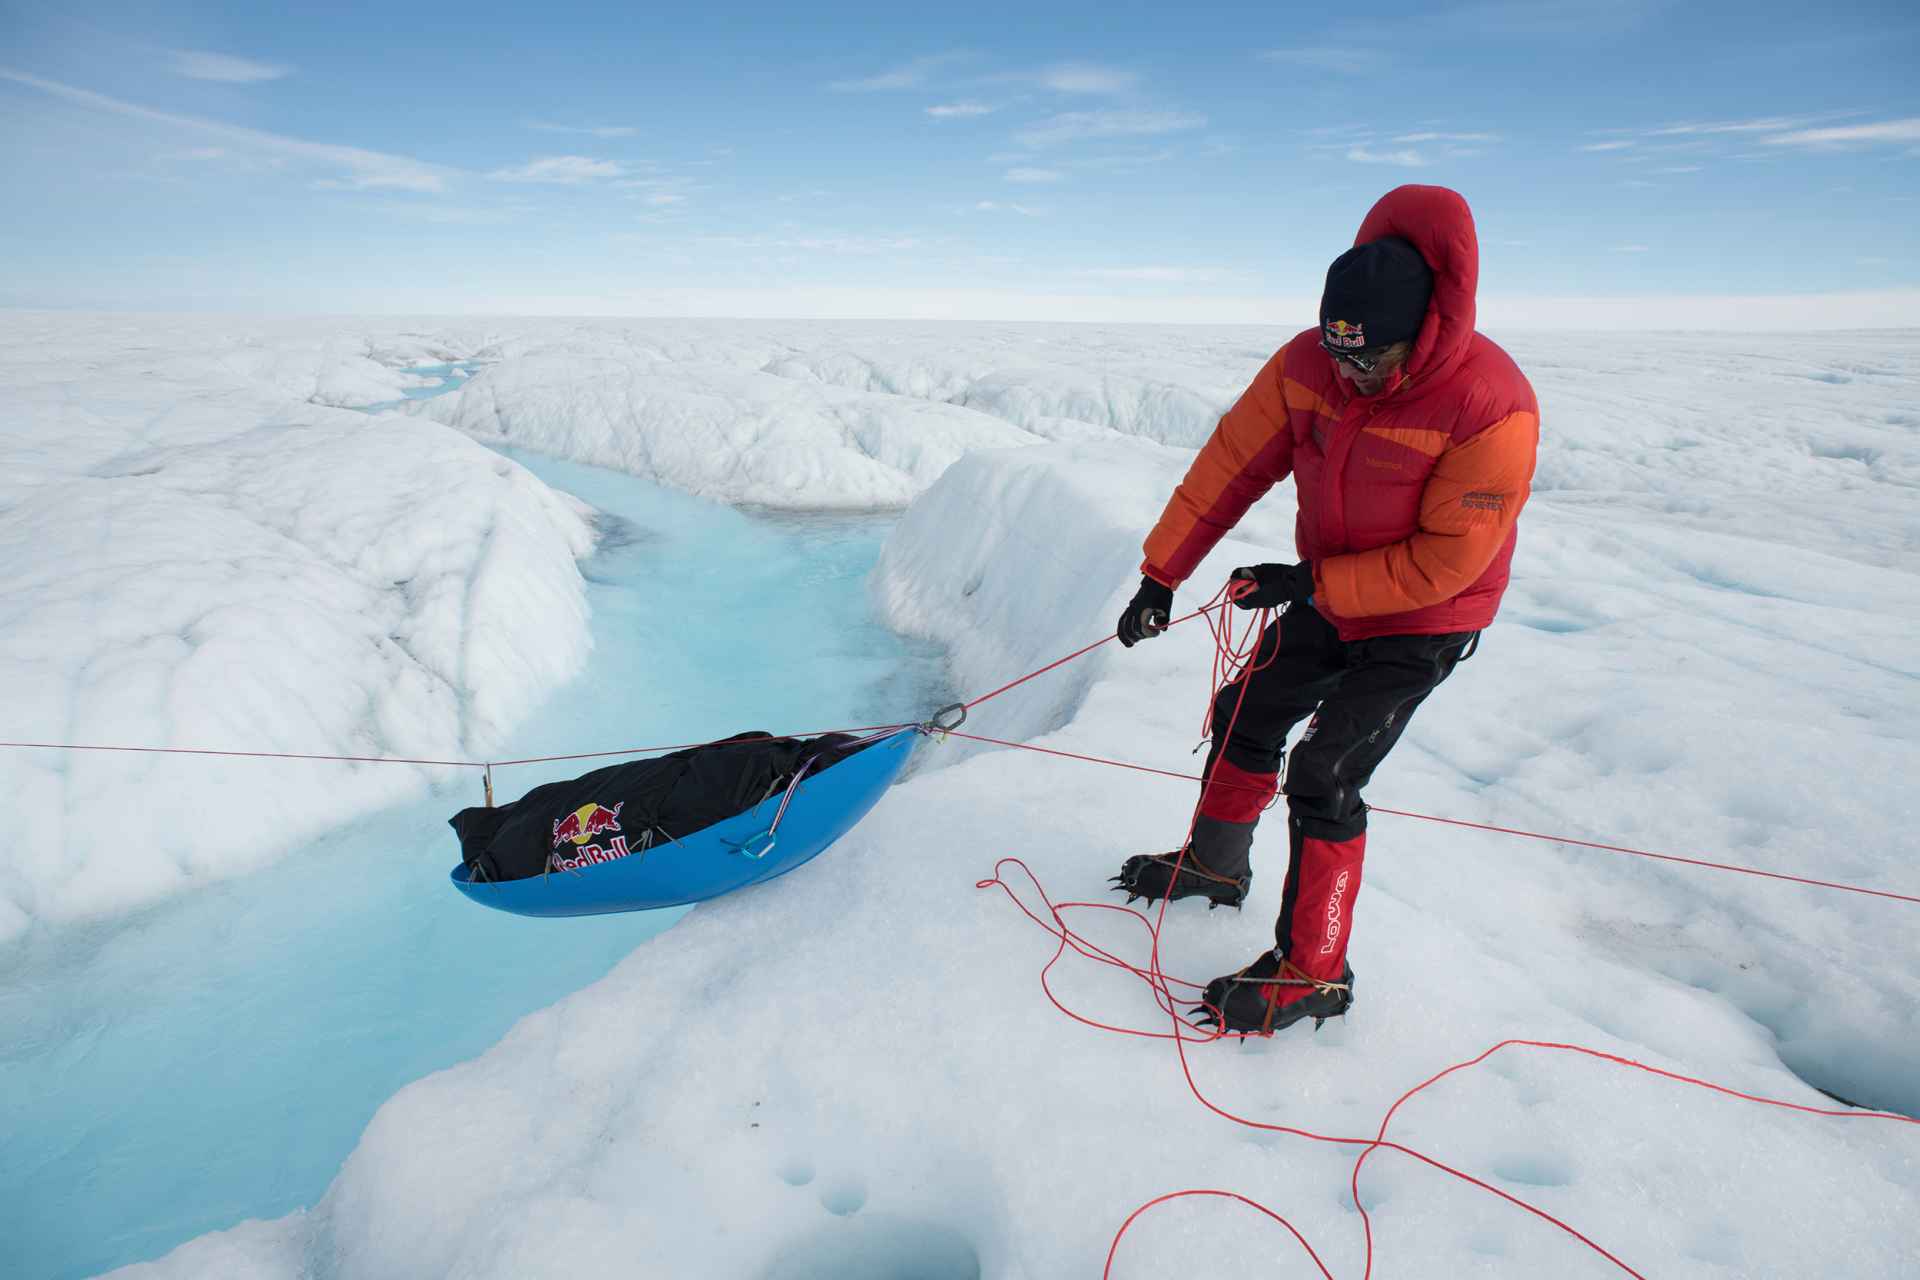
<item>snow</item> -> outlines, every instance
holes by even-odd
[[[5,320],[6,462],[0,497],[10,738],[453,756],[483,750],[582,661],[584,512],[437,421],[739,501],[822,508],[912,501],[873,585],[900,629],[948,643],[957,685],[979,690],[1098,637],[1128,591],[1142,533],[1211,420],[1267,352],[1256,332],[978,327],[557,325],[399,333],[13,316]],[[1296,1217],[1345,1274],[1358,1260],[1338,1159],[1206,1117],[1182,1093],[1163,1046],[1111,1041],[1057,1019],[1031,981],[1052,946],[978,880],[1000,852],[1019,852],[1058,893],[1091,897],[1118,856],[1178,837],[1183,788],[949,743],[844,845],[803,874],[704,910],[600,984],[527,1021],[489,1055],[401,1092],[313,1212],[205,1238],[172,1256],[175,1273],[296,1274],[306,1249],[350,1274],[491,1273],[662,1256],[641,1241],[696,1242],[718,1269],[788,1276],[852,1257],[927,1256],[951,1274],[1040,1275],[1087,1268],[1132,1204],[1177,1185],[1232,1185]],[[1380,803],[1625,841],[1910,891],[1920,404],[1911,334],[1804,337],[1523,338],[1512,345],[1547,403],[1547,447],[1503,624],[1414,726],[1375,788]],[[1361,1009],[1319,1044],[1200,1051],[1202,1085],[1223,1104],[1336,1132],[1366,1132],[1405,1085],[1510,1033],[1576,1039],[1769,1094],[1819,1101],[1794,1075],[1855,1100],[1914,1111],[1915,944],[1895,906],[1381,820],[1357,945]],[[1750,1110],[1573,1062],[1504,1061],[1409,1109],[1404,1139],[1494,1177],[1681,1275],[1814,1268],[1895,1276],[1914,1247],[1915,1166],[1904,1134]],[[277,763],[215,785],[175,760],[7,752],[0,764],[19,813],[1,929],[108,914],[259,864],[321,829],[425,784],[416,772]],[[1104,650],[983,710],[983,732],[1188,769],[1200,719],[1205,640],[1193,627],[1127,654]],[[1368,1168],[1385,1270],[1433,1257],[1454,1271],[1588,1266],[1576,1247],[1493,1202],[1383,1157]],[[1251,956],[1279,894],[1268,831],[1249,917],[1170,912],[1168,970],[1202,980]],[[1183,1204],[1142,1220],[1122,1266],[1165,1269],[1191,1241],[1271,1260],[1275,1244],[1219,1206]],[[1073,961],[1057,989],[1088,1012],[1145,1027],[1158,1015],[1143,988]],[[326,407],[394,398],[434,380],[409,369],[478,357],[487,365],[460,393],[411,418]],[[1285,553],[1291,505],[1277,492],[1198,575]],[[1741,1168],[1794,1174],[1703,1181],[1690,1161],[1734,1141]],[[1141,930],[1086,923],[1138,958]]]
[[[1152,1197],[1185,1188],[1230,1188],[1287,1215],[1341,1277],[1360,1275],[1365,1247],[1346,1189],[1353,1153],[1231,1123],[1196,1104],[1167,1043],[1097,1033],[1053,1011],[1035,979],[1056,945],[984,880],[1002,855],[1022,857],[1058,899],[1098,899],[1120,858],[1177,841],[1192,803],[1189,785],[955,742],[925,746],[915,771],[838,847],[790,877],[704,906],[593,985],[522,1021],[494,1049],[395,1094],[312,1209],[206,1236],[126,1276],[815,1276],[1046,1277],[1096,1273],[1122,1220]],[[1680,852],[1913,894],[1919,765],[1920,341],[1901,334],[1513,337],[1544,404],[1543,461],[1504,612],[1479,652],[1423,708],[1369,793],[1379,805]],[[505,322],[436,358],[486,360],[468,384],[398,429],[300,408],[298,430],[260,409],[175,417],[145,443],[207,470],[167,493],[182,528],[210,525],[263,461],[250,436],[308,434],[314,449],[418,447],[449,467],[471,456],[435,422],[745,502],[830,506],[911,500],[872,583],[897,627],[947,643],[957,687],[982,691],[1102,636],[1134,586],[1139,540],[1215,415],[1284,335],[1259,330]],[[1321,1034],[1191,1048],[1195,1082],[1217,1106],[1261,1122],[1369,1136],[1405,1089],[1509,1036],[1574,1042],[1804,1105],[1835,1106],[1818,1091],[1920,1115],[1920,938],[1907,905],[1380,816],[1355,926],[1356,1011]],[[1920,1247],[1920,1136],[1909,1126],[1770,1110],[1581,1058],[1512,1049],[1409,1103],[1393,1136],[1561,1216],[1650,1275],[1907,1277]],[[979,709],[969,729],[1186,772],[1202,725],[1210,642],[1197,621],[1129,652],[1111,646]],[[1382,1152],[1362,1177],[1382,1277],[1619,1273],[1561,1232],[1402,1156]],[[1230,1201],[1186,1199],[1141,1217],[1120,1247],[1114,1275],[1251,1274],[1306,1267],[1281,1227]],[[1160,954],[1168,973],[1199,981],[1239,967],[1264,946],[1281,891],[1282,823],[1267,822],[1245,913],[1169,909]],[[370,553],[425,555],[391,490],[329,489],[308,475],[328,453],[279,473],[306,490],[343,583]],[[1069,954],[1050,977],[1057,997],[1087,1015],[1149,1031],[1168,1026],[1147,988],[1126,975]],[[74,420],[116,442],[10,493],[0,520],[24,546],[20,505],[85,482],[164,397],[98,372],[128,407]],[[436,514],[472,508],[472,484],[492,486],[500,536],[565,559],[567,516],[481,465]],[[1178,601],[1194,608],[1236,563],[1290,556],[1291,490],[1277,491],[1220,547]],[[133,557],[160,528],[86,523],[65,506],[55,551],[8,557],[10,574]],[[343,586],[337,608],[235,620],[241,668],[363,601]],[[32,404],[50,432],[85,351],[77,339],[48,355]],[[1081,910],[1068,921],[1136,964],[1147,958],[1139,920]],[[33,670],[38,696],[81,702],[97,664],[76,653]],[[154,711],[87,732],[183,730]],[[52,629],[9,625],[7,656]],[[578,623],[565,613],[537,629],[543,645]],[[90,589],[132,592],[131,564]],[[194,395],[213,375],[181,356]]]
[[[0,1226],[9,1276],[70,1280],[150,1257],[249,1216],[276,1217],[318,1200],[380,1105],[405,1084],[482,1052],[522,1017],[593,981],[684,910],[571,919],[545,930],[509,914],[461,904],[446,878],[456,856],[447,815],[481,799],[480,779],[470,771],[290,849],[272,866],[92,927],[37,929],[0,955],[0,1044]],[[939,646],[907,641],[878,622],[866,582],[895,513],[767,515],[712,504],[612,471],[518,453],[513,458],[548,485],[593,505],[599,542],[580,568],[588,583],[592,652],[583,673],[552,694],[490,755],[517,759],[650,742],[682,743],[745,727],[862,725],[952,701]],[[495,769],[496,794],[505,799],[592,766],[563,760]],[[762,679],[769,633],[805,682]],[[260,776],[257,761],[208,761],[238,787]],[[686,618],[724,619],[724,626],[686,626]]]
[[[450,397],[422,402],[416,411],[487,441],[531,448],[629,472],[719,501],[780,507],[860,509],[903,505],[966,451],[1033,444],[1037,437],[986,414],[942,403],[845,389],[722,364],[642,358],[632,353],[584,354],[562,348],[527,352],[476,375]]]
[[[455,432],[397,415],[367,416],[322,402],[396,394],[411,380],[371,360],[366,338],[241,334],[199,321],[163,331],[146,322],[0,318],[0,683],[6,687],[6,740],[461,759],[485,750],[585,659],[585,588],[573,561],[592,546],[586,514],[516,466]],[[431,770],[264,760],[215,769],[192,757],[8,750],[0,753],[0,786],[16,816],[0,855],[0,941],[38,921],[63,922],[112,914],[261,865],[315,834],[424,787]]]

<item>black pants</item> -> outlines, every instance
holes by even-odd
[[[1366,812],[1360,793],[1403,732],[1414,711],[1470,651],[1478,633],[1388,636],[1343,643],[1334,627],[1310,605],[1297,605],[1267,627],[1244,677],[1220,690],[1213,712],[1213,745],[1237,771],[1250,775],[1275,775],[1285,761],[1284,790],[1292,819],[1305,836],[1330,841],[1348,840],[1366,829]],[[1290,730],[1309,714],[1314,717],[1288,757],[1284,747]]]

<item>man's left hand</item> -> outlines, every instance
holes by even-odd
[[[1236,568],[1231,575],[1232,580],[1253,582],[1254,588],[1233,596],[1233,603],[1242,609],[1270,608],[1307,602],[1312,596],[1316,587],[1311,563],[1301,562],[1296,564],[1271,563]]]

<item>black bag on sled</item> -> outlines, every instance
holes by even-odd
[[[513,880],[615,860],[688,835],[749,809],[788,786],[804,765],[809,776],[855,753],[857,738],[835,734],[812,739],[779,738],[757,731],[660,757],[615,764],[569,780],[542,784],[506,806],[465,808],[450,819],[474,882]]]

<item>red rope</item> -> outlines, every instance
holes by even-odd
[[[1478,830],[1546,841],[1747,875],[1919,904],[1920,897],[1837,882],[1814,879],[1749,867],[1535,832],[1368,805],[1369,813],[1381,813]]]
[[[484,763],[468,761],[337,755],[310,753],[286,753],[184,748],[166,748],[108,745],[28,742],[0,742],[0,748],[194,755],[245,758],[308,760],[333,762],[392,763],[457,767],[484,767]]]
[[[194,755],[216,757],[414,765],[483,769],[651,754],[711,746],[726,739],[491,761],[423,759],[416,758],[35,742],[0,742],[0,748]],[[1369,805],[1371,812],[1633,856],[1920,905],[1920,896],[1801,876],[1706,859]],[[1170,622],[1168,627],[1205,617],[1216,641],[1211,684],[1215,692],[1236,678],[1248,655],[1222,640],[1228,599],[1253,587],[1251,583],[1231,582],[1205,606]],[[1203,777],[1120,760],[1054,749],[956,730],[944,730],[952,736],[976,742],[1185,781],[1207,782]],[[963,704],[969,710],[1096,650],[1116,637],[1109,635],[1039,669]],[[832,733],[866,733],[914,726],[897,724],[786,733],[782,737],[814,737]],[[1209,785],[1249,789],[1243,784],[1219,780]],[[1270,615],[1262,610],[1256,622]]]
[[[1202,985],[1161,973],[1157,966],[1157,941],[1167,902],[1160,902],[1158,922],[1140,911],[1104,902],[1052,902],[1030,868],[1018,858],[1006,857],[996,863],[993,877],[977,882],[976,888],[998,887],[1027,918],[1056,937],[1056,948],[1040,971],[1042,988],[1053,1007],[1081,1025],[1138,1038],[1174,1041],[1187,1087],[1205,1109],[1235,1124],[1324,1144],[1361,1148],[1350,1176],[1350,1196],[1363,1222],[1367,1252],[1366,1275],[1370,1277],[1374,1250],[1370,1217],[1359,1194],[1359,1175],[1375,1150],[1393,1151],[1495,1196],[1581,1242],[1627,1274],[1645,1280],[1643,1274],[1577,1228],[1536,1205],[1419,1150],[1387,1138],[1388,1129],[1406,1102],[1452,1075],[1477,1066],[1504,1049],[1525,1048],[1579,1055],[1747,1102],[1824,1118],[1883,1120],[1920,1127],[1920,1120],[1888,1112],[1822,1108],[1754,1094],[1581,1045],[1516,1038],[1502,1041],[1472,1058],[1449,1066],[1402,1094],[1386,1113],[1372,1138],[1325,1134],[1295,1126],[1268,1123],[1241,1116],[1213,1102],[1196,1083],[1186,1046],[1247,1037],[1233,1032],[1192,1030],[1179,1016],[1179,1005],[1193,1003],[1173,996],[1172,986],[1198,991]],[[1113,1025],[1082,1014],[1063,1003],[1050,986],[1051,971],[1069,949],[1091,960],[1123,970],[1148,984],[1162,1013],[1174,1018],[1170,1033]],[[1148,966],[1137,966],[1080,936],[1063,918],[1069,910],[1118,911],[1139,920],[1153,940]],[[1234,1193],[1192,1189],[1161,1196],[1135,1209],[1116,1233],[1107,1261],[1109,1275],[1121,1238],[1148,1209],[1186,1196],[1221,1196],[1246,1203],[1294,1230],[1289,1222],[1266,1207]],[[1044,915],[1030,907],[1003,877],[1008,866],[1018,867],[1045,905]],[[1295,1236],[1324,1273],[1319,1257],[1296,1230]]]
[[[490,761],[424,759],[386,756],[362,756],[309,753],[296,753],[35,742],[0,742],[0,749],[8,748],[193,755],[223,757],[421,765],[480,769],[645,754],[702,748],[730,741],[724,738],[697,742]],[[860,734],[914,727],[910,723],[793,732],[777,736],[799,738],[841,734]]]
[[[1747,1093],[1582,1046],[1518,1039],[1502,1041],[1472,1059],[1452,1065],[1406,1092],[1388,1109],[1372,1139],[1321,1134],[1298,1127],[1266,1123],[1239,1116],[1210,1101],[1194,1079],[1186,1044],[1246,1037],[1221,1029],[1197,1033],[1182,1018],[1182,1001],[1171,993],[1174,985],[1199,992],[1201,985],[1166,975],[1160,965],[1159,942],[1170,898],[1161,898],[1155,918],[1112,903],[1053,903],[1029,867],[1017,858],[1001,858],[989,879],[977,882],[976,888],[999,887],[1028,919],[1056,936],[1056,947],[1039,974],[1043,991],[1055,1008],[1082,1025],[1139,1038],[1173,1040],[1187,1088],[1204,1108],[1234,1123],[1327,1144],[1360,1147],[1350,1175],[1350,1196],[1363,1224],[1366,1252],[1365,1277],[1370,1280],[1375,1252],[1371,1218],[1359,1194],[1359,1180],[1366,1161],[1378,1150],[1392,1150],[1495,1196],[1571,1236],[1636,1280],[1647,1278],[1595,1240],[1546,1210],[1430,1155],[1387,1138],[1388,1129],[1401,1108],[1416,1095],[1512,1046],[1579,1054],[1746,1101],[1825,1117],[1878,1119],[1920,1125],[1920,1121],[1888,1113],[1821,1109]],[[1051,971],[1070,948],[1086,958],[1124,970],[1148,985],[1162,1014],[1171,1019],[1171,1032],[1161,1032],[1111,1025],[1082,1015],[1062,1002],[1051,988]],[[1224,681],[1238,682],[1239,695],[1219,739],[1229,740],[1247,694],[1249,673],[1269,612],[1264,610],[1251,622],[1251,644],[1235,639],[1230,612],[1223,603],[1233,590],[1231,584],[1205,608],[1216,646],[1208,708],[1210,719]],[[1149,931],[1149,958],[1144,969],[1080,937],[1062,917],[1069,909],[1119,911],[1140,921]],[[1192,1189],[1161,1195],[1134,1210],[1119,1227],[1110,1246],[1103,1275],[1109,1278],[1123,1237],[1144,1214],[1162,1204],[1193,1197],[1222,1198],[1242,1203],[1281,1224],[1294,1238],[1326,1280],[1333,1276],[1305,1236],[1283,1216],[1246,1196],[1218,1189]],[[1044,920],[1001,877],[1008,865],[1018,866],[1047,908]],[[1182,774],[1042,748],[1025,748],[1047,754],[1181,778]],[[1186,855],[1201,804],[1198,800],[1175,864],[1175,877]],[[1217,752],[1206,776],[1200,778],[1202,801],[1220,758]],[[1570,842],[1617,852],[1641,852],[1622,847]],[[1726,870],[1750,870],[1721,864],[1698,863]],[[1535,835],[1503,828],[1484,827],[1509,834]],[[1800,879],[1756,871],[1771,878]],[[997,740],[962,734],[983,742]]]
[[[1057,1009],[1084,1025],[1131,1036],[1173,1040],[1188,1088],[1206,1109],[1234,1123],[1329,1144],[1361,1147],[1350,1177],[1350,1192],[1366,1236],[1366,1275],[1370,1280],[1374,1251],[1371,1218],[1359,1196],[1359,1178],[1367,1160],[1378,1150],[1392,1150],[1483,1190],[1561,1229],[1637,1280],[1646,1277],[1574,1227],[1534,1205],[1417,1150],[1386,1139],[1388,1128],[1402,1106],[1420,1093],[1512,1046],[1577,1054],[1749,1102],[1822,1117],[1872,1119],[1919,1125],[1913,1118],[1883,1112],[1823,1109],[1747,1093],[1583,1046],[1521,1039],[1503,1040],[1472,1059],[1451,1065],[1400,1096],[1388,1110],[1373,1139],[1324,1135],[1296,1127],[1259,1122],[1231,1113],[1208,1099],[1194,1080],[1186,1046],[1244,1036],[1222,1030],[1198,1034],[1185,1021],[1171,985],[1199,991],[1202,985],[1170,977],[1160,968],[1159,937],[1169,899],[1162,898],[1156,918],[1110,903],[1053,903],[1032,871],[1016,858],[996,862],[995,875],[975,887],[999,886],[1028,918],[1055,935],[1059,944],[1041,971],[1042,989]],[[1172,1033],[1113,1026],[1080,1015],[1055,997],[1049,982],[1050,971],[1070,948],[1087,958],[1125,970],[1149,985],[1162,1012],[1172,1020]],[[525,758],[495,762],[1,741],[0,748],[102,751],[481,768],[645,754],[714,745],[710,742]],[[1237,682],[1241,691],[1222,737],[1229,737],[1247,692],[1247,675],[1270,611],[1260,610],[1237,640],[1228,603],[1251,585],[1230,583],[1206,607],[1170,622],[1169,626],[1206,616],[1215,644],[1208,717],[1222,688]],[[1372,806],[1375,812],[1915,903],[1918,897],[1706,860]],[[1144,969],[1079,937],[1062,919],[1066,909],[1118,911],[1137,919],[1150,930],[1149,961]],[[1112,1240],[1104,1272],[1109,1276],[1124,1234],[1149,1210],[1177,1199],[1201,1197],[1228,1199],[1251,1207],[1285,1227],[1327,1280],[1333,1277],[1308,1240],[1282,1216],[1237,1192],[1192,1188],[1157,1197],[1130,1213]],[[964,739],[1200,783],[1201,799],[1211,783],[1211,774],[1200,776],[948,730]],[[964,704],[970,710],[1103,646],[1109,636]],[[999,876],[1008,863],[1021,867],[1048,908],[1044,921]],[[1174,867],[1177,876],[1200,811],[1198,799]],[[864,733],[912,726],[878,725],[856,729],[817,731]]]
[[[1103,1275],[1110,1274],[1121,1237],[1137,1218],[1156,1206],[1177,1199],[1192,1197],[1214,1197],[1232,1200],[1246,1205],[1275,1220],[1288,1230],[1312,1260],[1322,1276],[1329,1280],[1333,1280],[1332,1274],[1304,1236],[1284,1218],[1259,1203],[1233,1192],[1209,1189],[1181,1191],[1159,1197],[1136,1210],[1123,1225],[1110,1250]]]
[[[964,704],[969,711],[990,700],[1090,653],[1117,638],[1115,634],[1110,634],[1045,666],[978,697]],[[1217,594],[1213,603],[1167,623],[1167,629],[1205,615],[1223,598]]]

